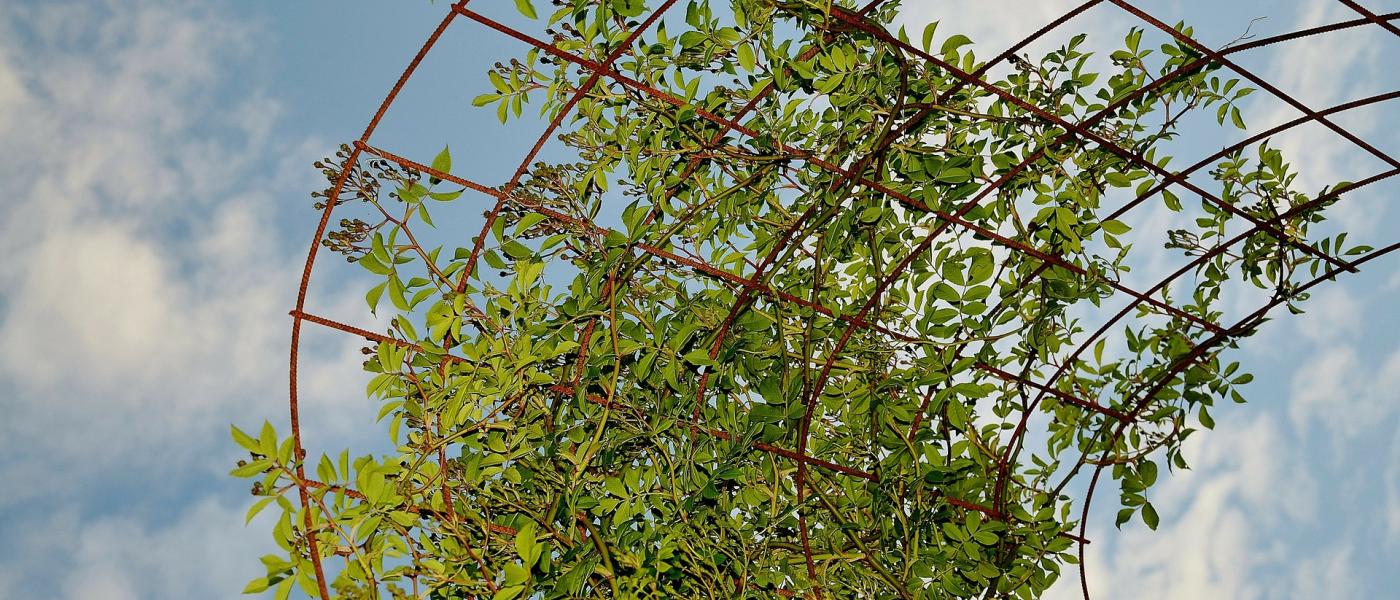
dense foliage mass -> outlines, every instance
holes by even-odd
[[[559,139],[578,154],[576,163],[531,165],[518,184],[464,191],[446,150],[427,168],[349,148],[320,165],[333,186],[317,197],[342,211],[325,243],[380,279],[367,295],[368,309],[396,315],[386,338],[367,349],[368,394],[379,401],[397,454],[305,457],[311,504],[299,507],[292,444],[267,426],[258,437],[233,431],[252,456],[234,474],[257,479],[255,512],[275,501],[284,511],[274,533],[285,554],[263,558],[269,573],[248,589],[318,593],[309,556],[314,541],[335,597],[495,598],[901,598],[1038,597],[1074,559],[1072,482],[1086,464],[1108,463],[1122,497],[1119,519],[1158,524],[1148,493],[1161,468],[1185,467],[1180,443],[1249,377],[1218,355],[1258,322],[1227,329],[1219,305],[1227,280],[1243,280],[1294,303],[1294,281],[1343,251],[1341,239],[1307,239],[1331,195],[1307,197],[1293,190],[1289,166],[1267,145],[1229,155],[1210,171],[1212,190],[1181,199],[1168,188],[1168,160],[1160,149],[1194,111],[1243,128],[1236,102],[1249,93],[1185,43],[1148,44],[1132,30],[1101,73],[1090,72],[1082,35],[1037,60],[1018,57],[988,86],[968,79],[985,74],[963,35],[888,33],[898,2],[867,11],[844,0],[688,0],[650,24],[655,0],[561,1],[549,12],[518,0],[522,14],[549,22],[547,46],[586,59],[578,62],[538,47],[488,73],[491,90],[474,101],[507,121],[537,108],[546,119],[566,111]],[[1195,217],[1171,236],[1171,254],[1199,260],[1187,277],[1139,302],[1121,283],[1136,234],[1115,210],[1146,200]],[[431,219],[430,208],[502,198],[479,239]],[[1091,345],[1082,317],[1131,302],[1128,320]],[[420,246],[423,230],[438,227],[465,241],[459,246]],[[611,59],[617,72],[594,77],[593,68]],[[1263,223],[1227,249],[1227,238]]]

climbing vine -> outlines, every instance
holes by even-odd
[[[426,165],[357,142],[317,164],[329,182],[316,207],[342,215],[321,242],[377,278],[365,297],[367,311],[392,317],[387,331],[366,332],[367,387],[396,450],[390,454],[297,456],[293,441],[267,425],[255,436],[234,428],[233,439],[250,453],[232,474],[255,479],[252,515],[275,503],[282,511],[273,534],[284,553],[263,558],[268,573],[246,589],[350,598],[902,598],[1039,597],[1076,558],[1078,517],[1072,484],[1086,467],[1104,466],[1122,494],[1117,522],[1159,523],[1149,492],[1162,470],[1188,467],[1180,446],[1251,378],[1223,354],[1264,319],[1228,325],[1221,306],[1230,282],[1256,287],[1294,310],[1307,296],[1298,283],[1367,248],[1308,233],[1346,183],[1305,195],[1284,157],[1266,143],[1226,154],[1203,179],[1176,175],[1164,150],[1189,114],[1209,114],[1221,128],[1245,128],[1238,102],[1252,92],[1185,41],[1148,44],[1134,28],[1098,73],[1080,35],[1043,57],[1010,56],[1005,69],[991,71],[964,35],[891,30],[899,5],[806,0],[556,1],[547,9],[516,0],[523,16],[547,22],[549,38],[487,73],[474,104],[508,122],[531,111],[558,122],[557,137],[577,158],[563,163],[532,162],[506,184],[489,188],[454,176],[448,148]],[[1166,252],[1191,263],[1172,284],[1139,292],[1124,283],[1134,256]],[[1148,201],[1184,216],[1164,248],[1144,244],[1124,212]],[[494,200],[480,235],[432,217],[440,205]],[[495,22],[459,3],[453,10],[488,27]],[[421,245],[430,229],[461,243]],[[1092,335],[1112,306],[1124,311]]]

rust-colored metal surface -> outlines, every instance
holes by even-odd
[[[1303,213],[1340,195],[1400,174],[1400,161],[1333,121],[1335,115],[1400,98],[1398,90],[1321,109],[1310,107],[1233,61],[1231,57],[1270,45],[1365,27],[1381,28],[1400,39],[1400,13],[1376,14],[1352,0],[1337,0],[1358,18],[1249,41],[1218,51],[1188,37],[1127,0],[1087,0],[969,73],[901,40],[862,18],[884,0],[873,0],[858,10],[832,8],[833,17],[913,56],[936,65],[960,81],[936,105],[967,87],[979,87],[1065,133],[1025,159],[952,212],[938,210],[862,175],[863,167],[933,109],[925,108],[902,126],[891,129],[871,154],[847,169],[801,149],[779,144],[780,149],[836,176],[834,187],[856,182],[941,222],[885,275],[858,313],[845,313],[766,285],[763,276],[787,246],[795,242],[815,211],[803,213],[745,278],[694,257],[643,244],[634,249],[677,267],[688,269],[735,289],[737,299],[719,329],[709,355],[716,357],[738,314],[758,297],[798,305],[841,320],[846,326],[809,393],[809,399],[819,397],[838,354],[858,330],[870,328],[899,341],[908,337],[872,321],[868,315],[891,284],[942,235],[973,234],[1042,261],[1029,282],[1053,265],[1084,275],[1082,268],[962,218],[1014,177],[1044,157],[1049,147],[1068,141],[1092,144],[1164,180],[1105,218],[1116,220],[1172,185],[1249,221],[1252,227],[1199,256],[1144,291],[1109,281],[1109,285],[1132,300],[1080,343],[1047,381],[1037,381],[984,364],[975,365],[987,375],[1034,389],[1038,395],[1024,408],[1000,462],[995,500],[990,507],[951,497],[949,503],[998,519],[1003,518],[1003,493],[1012,455],[1020,450],[1031,416],[1047,396],[1102,414],[1116,422],[1111,435],[1122,436],[1154,393],[1218,345],[1257,325],[1261,317],[1284,302],[1280,297],[1258,308],[1230,327],[1223,327],[1184,311],[1157,296],[1173,282],[1255,234],[1266,234],[1326,261],[1330,268],[1319,276],[1300,285],[1301,292],[1399,248],[1400,243],[1383,246],[1351,260],[1331,256],[1288,235],[1191,182],[1189,176],[1236,151],[1296,127],[1315,122],[1390,168],[1372,176],[1336,189],[1281,216]],[[365,154],[465,187],[494,199],[456,288],[461,291],[475,267],[488,232],[537,155],[594,83],[604,78],[661,101],[681,107],[685,101],[618,72],[612,64],[678,1],[666,0],[600,63],[578,56],[472,10],[467,0],[454,3],[394,84],[352,148],[346,164],[353,164]],[[478,27],[478,34],[496,33],[517,40],[587,71],[588,77],[522,158],[519,166],[502,184],[490,185],[439,170],[370,143],[377,127],[428,53],[449,27]],[[1083,121],[1070,122],[983,79],[990,68],[1014,57],[1019,50],[1092,10],[1116,10],[1199,51],[1204,56],[1113,103]],[[1219,64],[1300,112],[1302,116],[1237,142],[1181,170],[1169,171],[1148,158],[1095,133],[1092,127],[1119,108],[1209,63]],[[1161,378],[1143,383],[1122,412],[1062,390],[1056,385],[1081,355],[1142,304],[1188,320],[1210,333]],[[333,185],[311,242],[291,317],[289,413],[296,456],[304,457],[298,396],[298,356],[304,322],[378,342],[407,345],[404,341],[316,315],[307,306],[307,294],[318,252],[350,170],[346,168]],[[802,496],[808,467],[875,481],[879,475],[806,454],[814,403],[809,400],[794,450],[757,442],[751,448],[797,462],[797,493]],[[774,88],[770,87],[729,119],[695,108],[696,115],[721,127],[709,144],[717,146],[726,135],[760,136],[740,122]],[[1066,535],[1079,543],[1082,566],[1086,522],[1105,463],[1095,466],[1083,501],[1078,535]],[[532,209],[547,218],[595,232],[606,231],[601,225],[542,207]],[[330,599],[315,537],[307,537],[322,598]],[[309,503],[308,488],[327,486],[307,479],[297,464],[301,504]],[[729,433],[692,422],[680,424],[702,434],[730,440]],[[556,392],[573,395],[581,384],[576,378],[572,385],[556,385]],[[910,438],[925,417],[927,396],[911,427]],[[805,517],[798,520],[811,571]],[[709,373],[701,376],[698,395],[704,397]],[[1090,596],[1083,566],[1079,573],[1085,597]],[[686,173],[695,168],[702,155],[697,153],[686,167]],[[603,397],[586,396],[591,403],[608,404]],[[581,337],[591,336],[593,323],[588,324]],[[497,525],[500,533],[513,534],[515,530]],[[619,410],[639,410],[615,404]]]

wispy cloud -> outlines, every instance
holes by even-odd
[[[1385,91],[1394,79],[1381,76],[1386,68],[1381,60],[1384,32],[1374,26],[1338,33],[1328,34],[1280,45],[1275,50],[1270,67],[1262,75],[1279,88],[1315,111]],[[1296,183],[1300,191],[1312,193],[1343,180],[1354,181],[1373,175],[1383,164],[1345,138],[1321,125],[1315,123],[1298,127],[1275,137],[1272,144],[1294,159],[1299,175]],[[1384,203],[1364,203],[1354,198],[1368,193],[1364,191],[1345,198],[1330,210],[1329,217],[1338,221],[1342,230],[1355,233],[1362,239],[1371,239],[1383,217]],[[1358,17],[1339,2],[1304,2],[1298,4],[1292,29],[1312,27]],[[1261,92],[1252,105],[1249,115],[1254,128],[1266,128],[1302,116],[1300,111]],[[1374,138],[1380,122],[1377,117],[1388,105],[1346,112],[1331,118],[1363,138]]]
[[[1289,412],[1297,429],[1306,431],[1316,427],[1324,435],[1333,439],[1336,445],[1347,444],[1360,435],[1388,425],[1386,418],[1396,414],[1394,389],[1400,384],[1400,347],[1389,355],[1366,360],[1355,346],[1342,345],[1316,347],[1316,352],[1305,355],[1304,363],[1294,376]]]
[[[1083,3],[1083,0],[1043,0],[1032,2],[1017,0],[954,0],[941,2],[906,2],[896,24],[906,26],[911,38],[918,39],[926,24],[935,21],[940,23],[935,43],[955,33],[966,35],[974,41],[977,57],[988,60]],[[1106,6],[1098,6],[1082,14],[1029,46],[1026,52],[1035,56],[1064,44],[1074,35],[1081,32],[1091,32],[1094,38],[1089,47],[1106,47],[1119,45],[1130,23],[1124,14]]]
[[[1400,436],[1394,436],[1391,441],[1391,446],[1387,462],[1388,466],[1384,474],[1385,486],[1385,508],[1384,521],[1386,525],[1386,547],[1389,552],[1400,548]]]
[[[267,227],[269,189],[238,190],[216,180],[237,176],[208,164],[210,175],[190,157],[215,155],[238,168],[264,147],[243,123],[228,123],[204,91],[215,88],[217,73],[249,43],[249,33],[206,14],[166,7],[137,11],[124,4],[108,4],[88,12],[75,5],[23,6],[3,27],[13,33],[23,18],[26,36],[10,35],[6,39],[28,43],[7,48],[0,81],[17,82],[0,111],[14,116],[5,131],[4,239],[7,260],[0,274],[7,296],[0,324],[0,372],[18,394],[10,398],[21,418],[5,420],[5,443],[10,449],[81,472],[114,466],[110,461],[152,457],[153,444],[179,444],[238,387],[263,380],[275,358],[266,354],[276,336],[276,324],[262,320],[279,298],[269,280],[287,280],[290,270],[271,256],[278,244]],[[0,504],[51,491],[52,483],[5,487]],[[204,119],[230,129],[230,135],[189,134]],[[218,256],[218,244],[240,237],[252,245]],[[107,441],[110,452],[93,457],[86,442],[96,436]],[[149,436],[152,424],[171,428],[159,436]]]
[[[1361,565],[1370,553],[1372,523],[1385,523],[1392,548],[1400,541],[1400,468],[1386,467],[1384,488],[1375,481],[1383,475],[1359,467],[1358,458],[1373,453],[1377,440],[1400,461],[1400,445],[1392,441],[1397,414],[1394,391],[1400,382],[1400,351],[1368,325],[1393,301],[1395,289],[1367,291],[1347,278],[1317,290],[1302,317],[1282,317],[1246,344],[1245,364],[1265,364],[1244,413],[1219,410],[1217,430],[1199,433],[1188,440],[1185,453],[1193,468],[1164,479],[1151,496],[1162,517],[1160,530],[1152,533],[1136,522],[1117,532],[1111,526],[1113,493],[1103,494],[1090,529],[1089,582],[1096,597],[1173,598],[1291,598],[1358,597],[1378,586]],[[1380,64],[1373,31],[1365,30],[1277,46],[1263,75],[1317,109],[1379,92],[1394,79],[1379,77]],[[1274,141],[1300,168],[1299,190],[1314,192],[1323,185],[1369,175],[1365,155],[1345,140],[1318,126],[1307,126]],[[1385,227],[1386,214],[1347,198],[1331,213],[1343,229],[1369,240]],[[1289,30],[1355,17],[1335,2],[1306,2],[1291,6]],[[1249,115],[1252,128],[1264,128],[1300,115],[1260,91]],[[1346,125],[1366,137],[1381,132],[1374,112],[1347,116]],[[1054,598],[1078,598],[1077,573],[1072,572],[1054,591]],[[1244,294],[1229,298],[1235,312],[1254,309],[1257,298]]]
[[[1161,528],[1154,532],[1135,522],[1116,532],[1111,528],[1090,530],[1096,546],[1109,545],[1110,551],[1096,549],[1088,558],[1091,589],[1097,597],[1171,598],[1232,598],[1297,597],[1278,594],[1277,585],[1261,575],[1301,557],[1291,555],[1267,533],[1278,526],[1310,522],[1316,506],[1317,483],[1305,473],[1299,474],[1291,468],[1301,457],[1289,446],[1286,435],[1274,418],[1262,415],[1247,422],[1232,420],[1228,436],[1214,432],[1189,438],[1185,450],[1193,469],[1174,472],[1153,490],[1152,500],[1162,514]],[[1070,580],[1056,586],[1056,598],[1073,598],[1078,594],[1076,573],[1070,570]],[[1100,499],[1102,512],[1111,516],[1112,489]]]
[[[0,400],[0,481],[0,540],[0,597],[119,598],[231,598],[258,569],[255,557],[268,544],[264,527],[242,528],[245,495],[226,496],[224,472],[235,451],[224,441],[226,422],[252,423],[284,414],[287,311],[293,297],[306,231],[282,231],[286,202],[303,202],[315,183],[307,166],[327,145],[280,134],[277,102],[241,71],[265,41],[256,30],[205,4],[128,0],[7,5],[0,18],[0,257],[0,382],[8,391]],[[1093,527],[1089,571],[1098,597],[1339,597],[1349,590],[1318,583],[1354,580],[1349,564],[1364,553],[1336,536],[1302,554],[1281,531],[1315,522],[1327,490],[1308,470],[1303,424],[1321,424],[1341,439],[1360,427],[1385,428],[1400,373],[1400,351],[1374,360],[1350,339],[1367,332],[1357,317],[1378,302],[1339,290],[1320,293],[1296,338],[1307,342],[1287,408],[1248,419],[1220,418],[1229,435],[1207,433],[1193,437],[1186,451],[1196,469],[1167,478],[1152,496],[1163,515],[1161,532]],[[342,437],[371,423],[356,373],[355,340],[309,332],[313,350],[303,354],[312,448],[345,446]],[[906,2],[908,23],[944,19],[943,33],[969,33],[987,58],[1069,8],[1075,2]],[[1367,38],[1345,36],[1283,56],[1272,77],[1289,87],[1336,90],[1332,96],[1305,99],[1319,107],[1363,95],[1377,67]],[[1309,183],[1347,175],[1349,154],[1329,135],[1285,140],[1295,152],[1309,151]],[[1395,549],[1400,538],[1400,447],[1392,437],[1381,517]],[[1058,45],[1074,30],[1121,31],[1119,12],[1097,9],[1052,39]],[[1297,21],[1305,25],[1338,17],[1314,3],[1301,7]],[[1380,218],[1362,213],[1344,218],[1348,227],[1375,228]],[[317,304],[348,307],[360,301],[357,294],[321,297]],[[1073,570],[1054,593],[1077,597]],[[1369,419],[1332,420],[1341,411],[1358,411]],[[1334,77],[1335,87],[1291,78]],[[1315,61],[1356,64],[1344,72]],[[1111,518],[1112,492],[1098,507]]]
[[[0,531],[9,543],[0,553],[0,598],[49,596],[99,598],[228,597],[259,570],[256,550],[269,544],[265,528],[243,530],[239,495],[220,502],[207,495],[232,487],[223,474],[236,453],[226,438],[229,420],[253,425],[285,413],[287,311],[295,292],[306,232],[282,230],[286,197],[302,205],[316,181],[309,165],[326,145],[277,133],[279,107],[246,72],[248,58],[262,40],[253,28],[208,5],[112,0],[105,2],[7,5],[0,18],[0,225],[0,377],[8,392],[0,401],[0,480]],[[312,430],[345,432],[368,423],[362,389],[342,374],[355,372],[354,340],[338,339],[306,353],[309,398],[325,417]]]
[[[256,569],[255,557],[268,552],[265,531],[272,524],[262,517],[249,528],[243,528],[244,509],[231,499],[208,498],[199,499],[168,521],[154,524],[145,520],[121,515],[88,519],[70,508],[54,512],[6,539],[26,549],[27,557],[0,568],[0,594],[7,598],[44,597],[66,600],[147,600],[153,598],[234,598]],[[46,593],[25,593],[23,587],[5,585],[8,576],[16,585],[22,578],[60,576],[31,587]],[[44,569],[47,564],[64,565],[61,569]],[[19,569],[41,569],[37,572],[19,573]]]

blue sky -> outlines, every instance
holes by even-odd
[[[287,317],[315,218],[308,193],[322,184],[310,163],[358,135],[384,92],[446,10],[446,2],[103,2],[8,2],[0,12],[0,257],[0,541],[0,598],[233,598],[261,568],[256,557],[272,548],[266,521],[243,527],[248,489],[225,475],[238,453],[226,437],[229,422],[255,427],[266,417],[285,430]],[[1268,598],[1383,597],[1400,582],[1400,392],[1400,259],[1389,257],[1316,293],[1305,316],[1274,321],[1236,355],[1257,373],[1246,405],[1221,409],[1216,432],[1194,436],[1187,447],[1194,470],[1176,474],[1153,492],[1163,525],[1154,533],[1135,523],[1114,531],[1109,493],[1090,524],[1089,578],[1098,598]],[[457,22],[375,136],[382,147],[424,160],[450,142],[461,175],[499,184],[540,130],[537,122],[502,130],[488,112],[469,108],[486,65],[521,49],[470,23]],[[1370,28],[1247,52],[1239,61],[1317,109],[1400,87],[1400,38]],[[307,443],[313,451],[368,444],[380,436],[359,375],[356,341],[311,327],[301,366]],[[1208,43],[1223,44],[1250,24],[1261,35],[1356,17],[1335,0],[1205,2],[1142,2],[1163,20],[1188,19]],[[1069,7],[1064,1],[908,0],[904,18],[914,32],[930,19],[941,20],[940,36],[967,32],[987,57]],[[1314,125],[1276,139],[1300,167],[1304,189],[1377,173],[1380,163]],[[1383,246],[1400,232],[1399,182],[1392,180],[1346,197],[1333,216],[1359,240]],[[316,312],[361,324],[362,287],[345,264],[321,261],[309,303]],[[1400,155],[1400,114],[1392,101],[1336,118],[1385,151]],[[1092,47],[1112,49],[1130,22],[1125,13],[1102,5],[1049,38],[1058,44],[1075,31],[1090,32]],[[1245,113],[1253,129],[1296,117],[1296,112],[1258,92]],[[1211,132],[1180,145],[1181,156],[1198,156],[1234,139]],[[1166,229],[1172,216],[1147,210],[1138,229]],[[1376,12],[1400,10],[1398,0],[1364,0]],[[1144,281],[1172,264],[1148,262],[1138,272]],[[1056,597],[1078,597],[1069,572]],[[509,3],[479,0],[491,13],[508,14]]]

